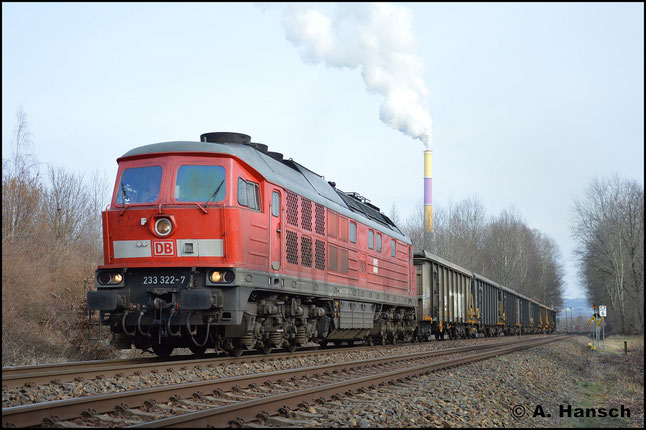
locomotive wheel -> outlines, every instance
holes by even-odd
[[[234,357],[238,357],[242,355],[243,351],[243,348],[239,346],[234,346],[229,352],[230,355]]]
[[[153,342],[151,346],[154,352],[159,356],[163,358],[166,358],[170,356],[174,348],[174,347],[166,343],[159,344],[155,342]]]
[[[207,348],[206,346],[199,347],[199,346],[193,344],[188,347],[193,354],[200,355],[204,354]]]

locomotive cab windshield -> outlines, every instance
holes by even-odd
[[[226,179],[224,167],[213,165],[181,165],[178,169],[174,192],[174,199],[179,202],[206,202],[204,203],[222,201],[225,197],[226,190],[225,183]]]
[[[168,203],[174,203],[178,204],[192,202],[207,204],[213,202],[222,202],[226,196],[226,170],[222,165],[206,164],[180,164],[173,169],[165,168],[160,165],[156,165],[137,167],[126,167],[123,171],[115,193],[115,202],[119,205],[154,203],[161,201]],[[173,183],[169,187],[171,192],[167,192],[162,184],[166,182]],[[163,175],[171,175],[174,177],[169,181],[164,181]]]
[[[125,169],[121,176],[121,180],[117,189],[116,202],[120,204],[145,203],[151,203],[158,200],[162,174],[162,167],[158,165],[155,166],[135,167]]]

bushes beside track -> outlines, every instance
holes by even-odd
[[[93,286],[94,269],[102,259],[101,212],[108,200],[108,182],[105,177],[95,174],[89,177],[57,167],[40,165],[30,153],[31,137],[24,112],[20,109],[17,114],[18,123],[14,135],[14,152],[11,158],[3,159],[2,182],[2,366],[109,357],[110,353],[106,339],[101,343],[88,343],[87,338],[86,292]]]

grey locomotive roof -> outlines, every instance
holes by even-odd
[[[371,217],[350,208],[333,187],[322,177],[292,160],[279,161],[249,145],[241,144],[227,144],[208,142],[175,141],[171,142],[164,142],[140,146],[129,151],[119,158],[169,152],[186,152],[219,153],[231,155],[239,158],[261,174],[266,180],[298,194],[313,201],[326,206],[347,217],[359,221],[364,224],[408,244],[413,243],[397,227],[378,222]]]
[[[453,269],[457,271],[461,272],[469,276],[473,276],[473,272],[459,266],[429,252],[424,250],[423,252],[417,252],[414,254],[414,258],[420,258],[436,262]]]

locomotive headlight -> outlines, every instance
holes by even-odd
[[[171,233],[172,229],[172,225],[171,221],[167,218],[160,218],[155,222],[154,229],[157,235],[162,236],[162,237],[167,236]]]
[[[98,273],[96,278],[99,285],[116,285],[121,284],[124,278],[123,274],[119,272],[113,272],[103,271]]]
[[[208,275],[207,281],[207,285],[214,284],[230,284],[234,281],[235,277],[234,271],[228,270],[223,270],[219,269],[211,271]]]
[[[98,275],[97,279],[99,283],[104,285],[109,283],[111,279],[111,277],[110,273],[106,272],[102,272]]]
[[[222,279],[222,273],[218,271],[213,271],[212,273],[211,271],[210,278],[211,282],[216,283],[221,281]]]

